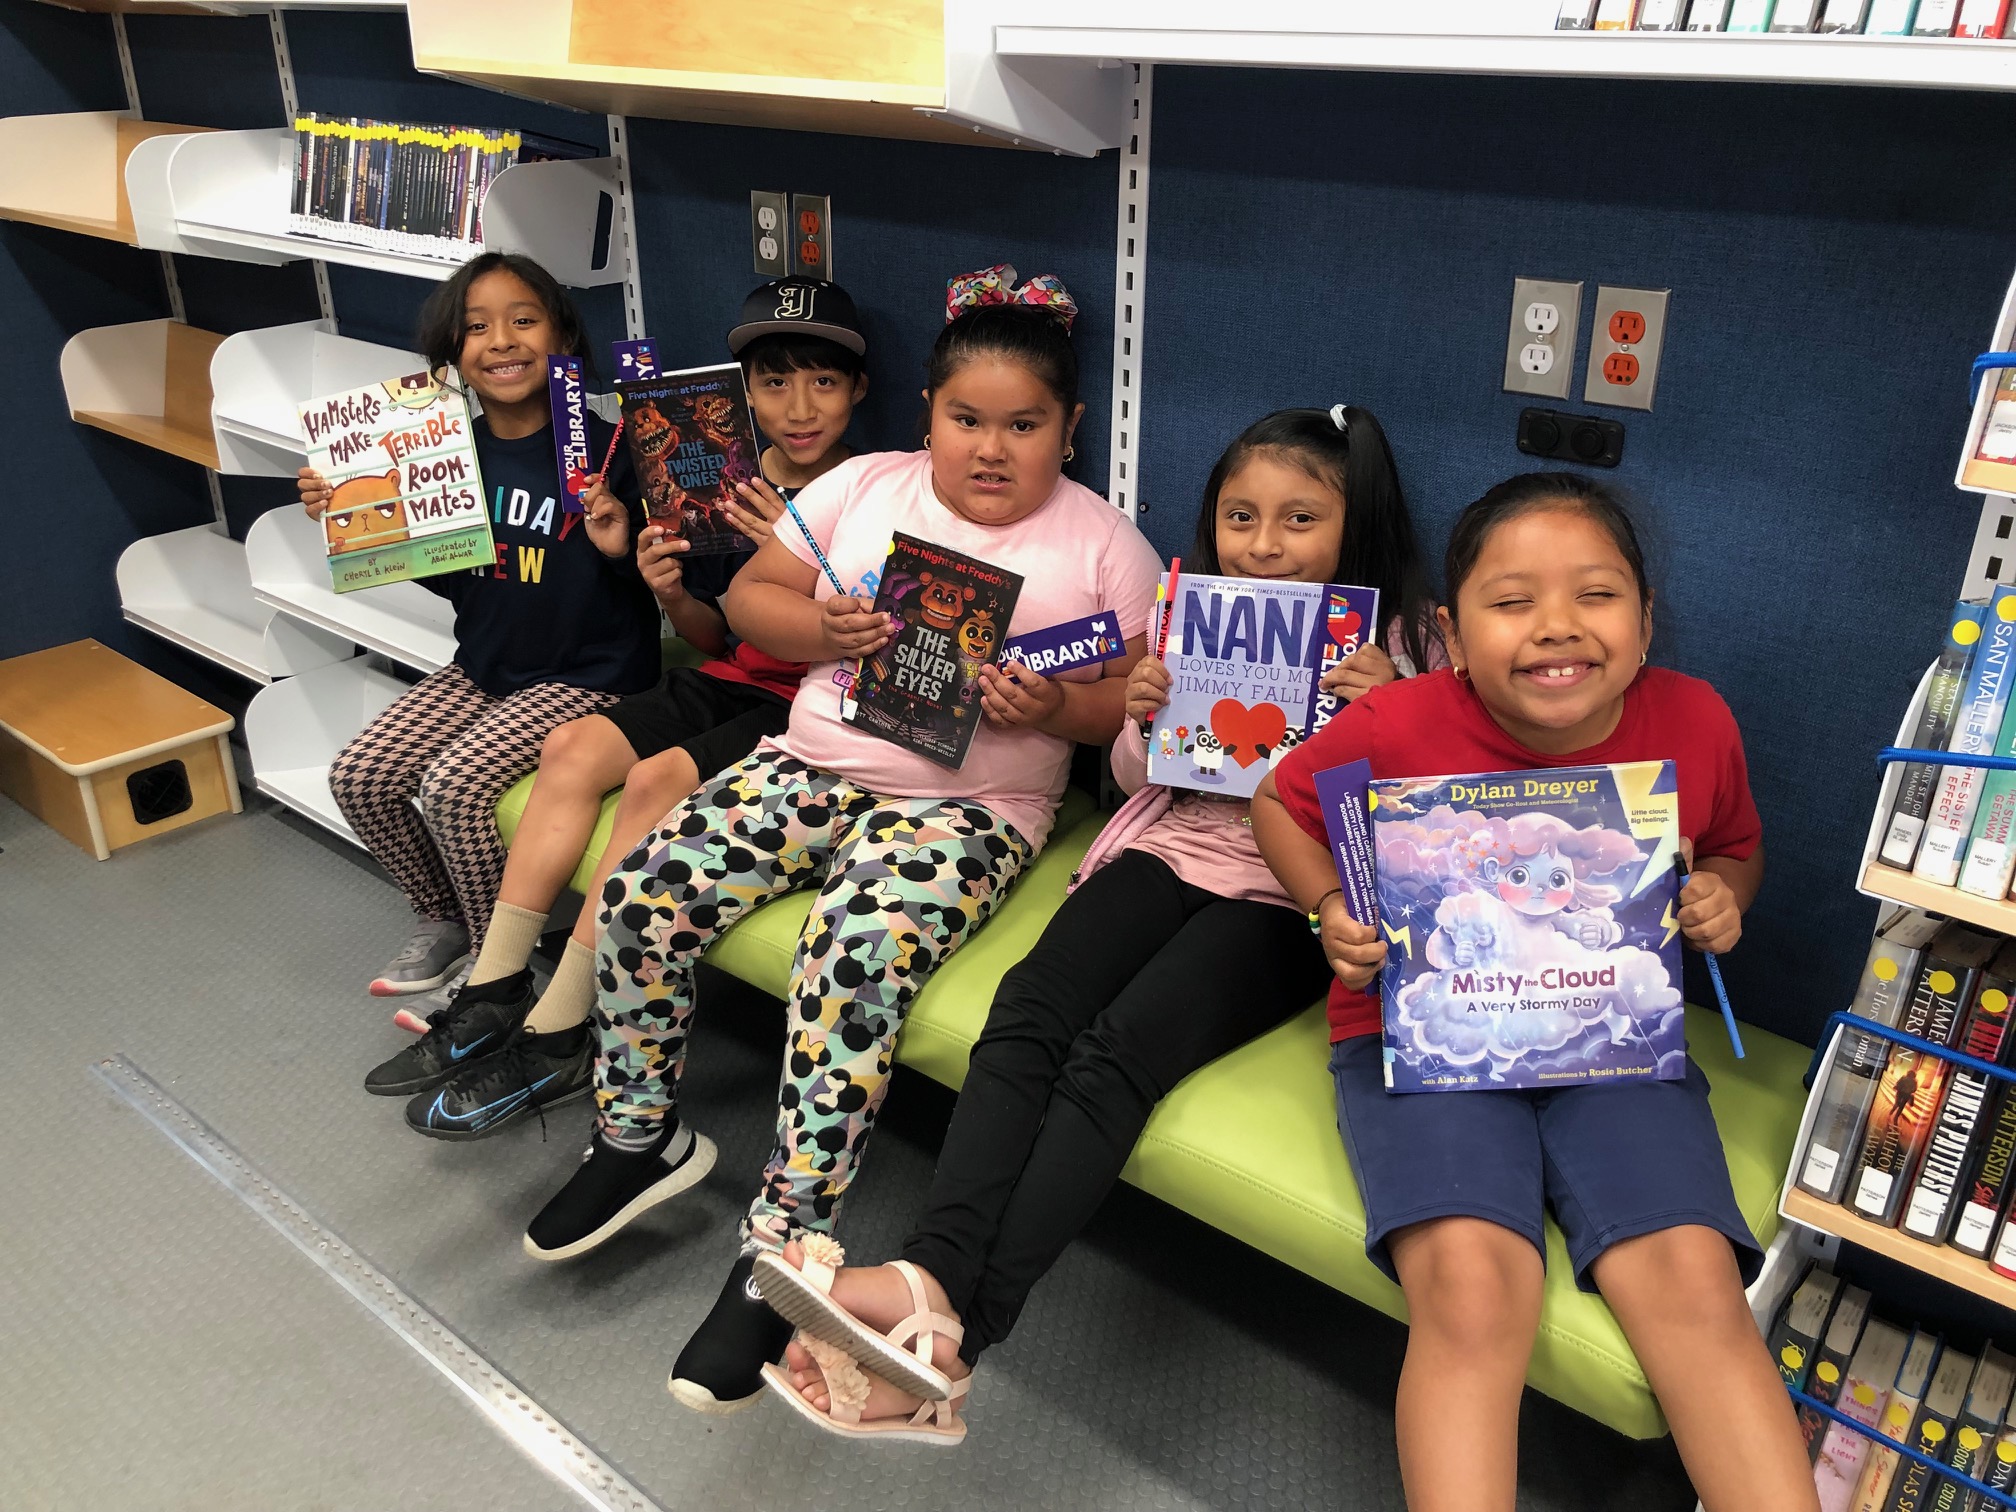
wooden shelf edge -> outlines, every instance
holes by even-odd
[[[137,246],[137,235],[130,226],[121,226],[113,222],[41,212],[15,207],[0,207],[0,219],[42,226],[120,243],[129,246]]]
[[[2016,936],[2016,899],[1992,899],[1926,881],[1910,873],[1872,861],[1864,871],[1860,889],[1870,895],[1972,924],[1999,933]]]
[[[220,464],[214,434],[186,430],[170,425],[160,416],[91,411],[72,411],[74,420],[215,470]]]
[[[543,66],[503,59],[428,54],[415,57],[415,67],[421,71],[519,80],[523,84],[595,85],[696,94],[730,95],[838,103],[884,104],[915,108],[944,109],[947,102],[944,86],[773,75],[686,71],[567,62]]]
[[[1917,1271],[1987,1299],[2002,1307],[2016,1309],[2016,1281],[1993,1272],[1987,1263],[1947,1246],[1932,1246],[1906,1236],[1900,1230],[1873,1223],[1843,1207],[1826,1202],[1797,1187],[1788,1185],[1781,1202],[1781,1211],[1788,1219],[1899,1263]]]

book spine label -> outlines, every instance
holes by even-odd
[[[1995,1223],[2009,1193],[2012,1155],[2016,1155],[2016,1100],[2009,1097],[2007,1084],[2000,1084],[1990,1093],[1990,1110],[1984,1117],[1989,1129],[1964,1190],[1963,1201],[1950,1243],[1967,1254],[1985,1258],[1991,1248]]]
[[[1907,1233],[1931,1243],[1944,1243],[1957,1213],[1961,1173],[1969,1155],[1993,1079],[1962,1067],[1951,1067],[1950,1085],[1928,1144],[1925,1159],[1907,1206],[1902,1226]],[[1958,1045],[1966,1054],[1992,1062],[1998,1059],[2008,1037],[2011,1002],[2005,987],[1984,977]]]

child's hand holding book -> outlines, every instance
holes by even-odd
[[[1171,679],[1165,664],[1158,656],[1151,654],[1142,657],[1131,672],[1126,691],[1125,717],[1139,723],[1145,731],[1152,719],[1169,701]]]
[[[1377,925],[1357,921],[1351,917],[1341,888],[1325,895],[1316,908],[1314,920],[1324,955],[1334,973],[1349,988],[1363,992],[1378,975],[1386,957],[1387,946],[1378,939]]]
[[[1368,642],[1351,655],[1324,672],[1318,681],[1321,690],[1349,702],[1373,688],[1397,679],[1399,671],[1390,657],[1382,648]]]

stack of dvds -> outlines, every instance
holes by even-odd
[[[1999,1492],[2016,1487],[2016,1359],[1989,1342],[1976,1354],[1949,1343],[1936,1329],[1894,1323],[1876,1315],[1870,1292],[1817,1265],[1806,1274],[1771,1331],[1769,1347],[1787,1385],[1855,1421]],[[1995,1505],[1976,1490],[1902,1455],[1885,1443],[1803,1404],[1798,1411],[1822,1511],[1914,1512],[1921,1507],[1961,1512]]]
[[[295,158],[289,228],[294,233],[380,251],[460,263],[483,247],[482,206],[489,188],[506,168],[518,163],[593,156],[592,147],[516,131],[327,117],[308,112],[295,119]]]
[[[2016,1279],[2016,1229],[2010,1222],[2012,1157],[2016,1157],[2016,1101],[2011,1084],[1868,1033],[1845,1030],[1793,1170],[1799,1188],[1928,1244],[1953,1246]],[[2016,1034],[2010,1033],[2012,994],[2016,994],[2016,942],[1910,910],[1896,910],[1877,929],[1850,1012],[1997,1065],[2016,1061]]]
[[[1562,0],[1556,23],[1557,30],[1812,34],[1997,39],[2012,35],[2011,0]]]

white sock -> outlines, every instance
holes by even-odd
[[[533,1009],[525,1024],[528,1033],[543,1034],[570,1029],[586,1021],[595,998],[595,952],[571,937],[548,987]],[[489,947],[486,939],[485,955]]]
[[[526,968],[546,921],[546,915],[498,901],[468,983],[472,986],[508,977]]]

